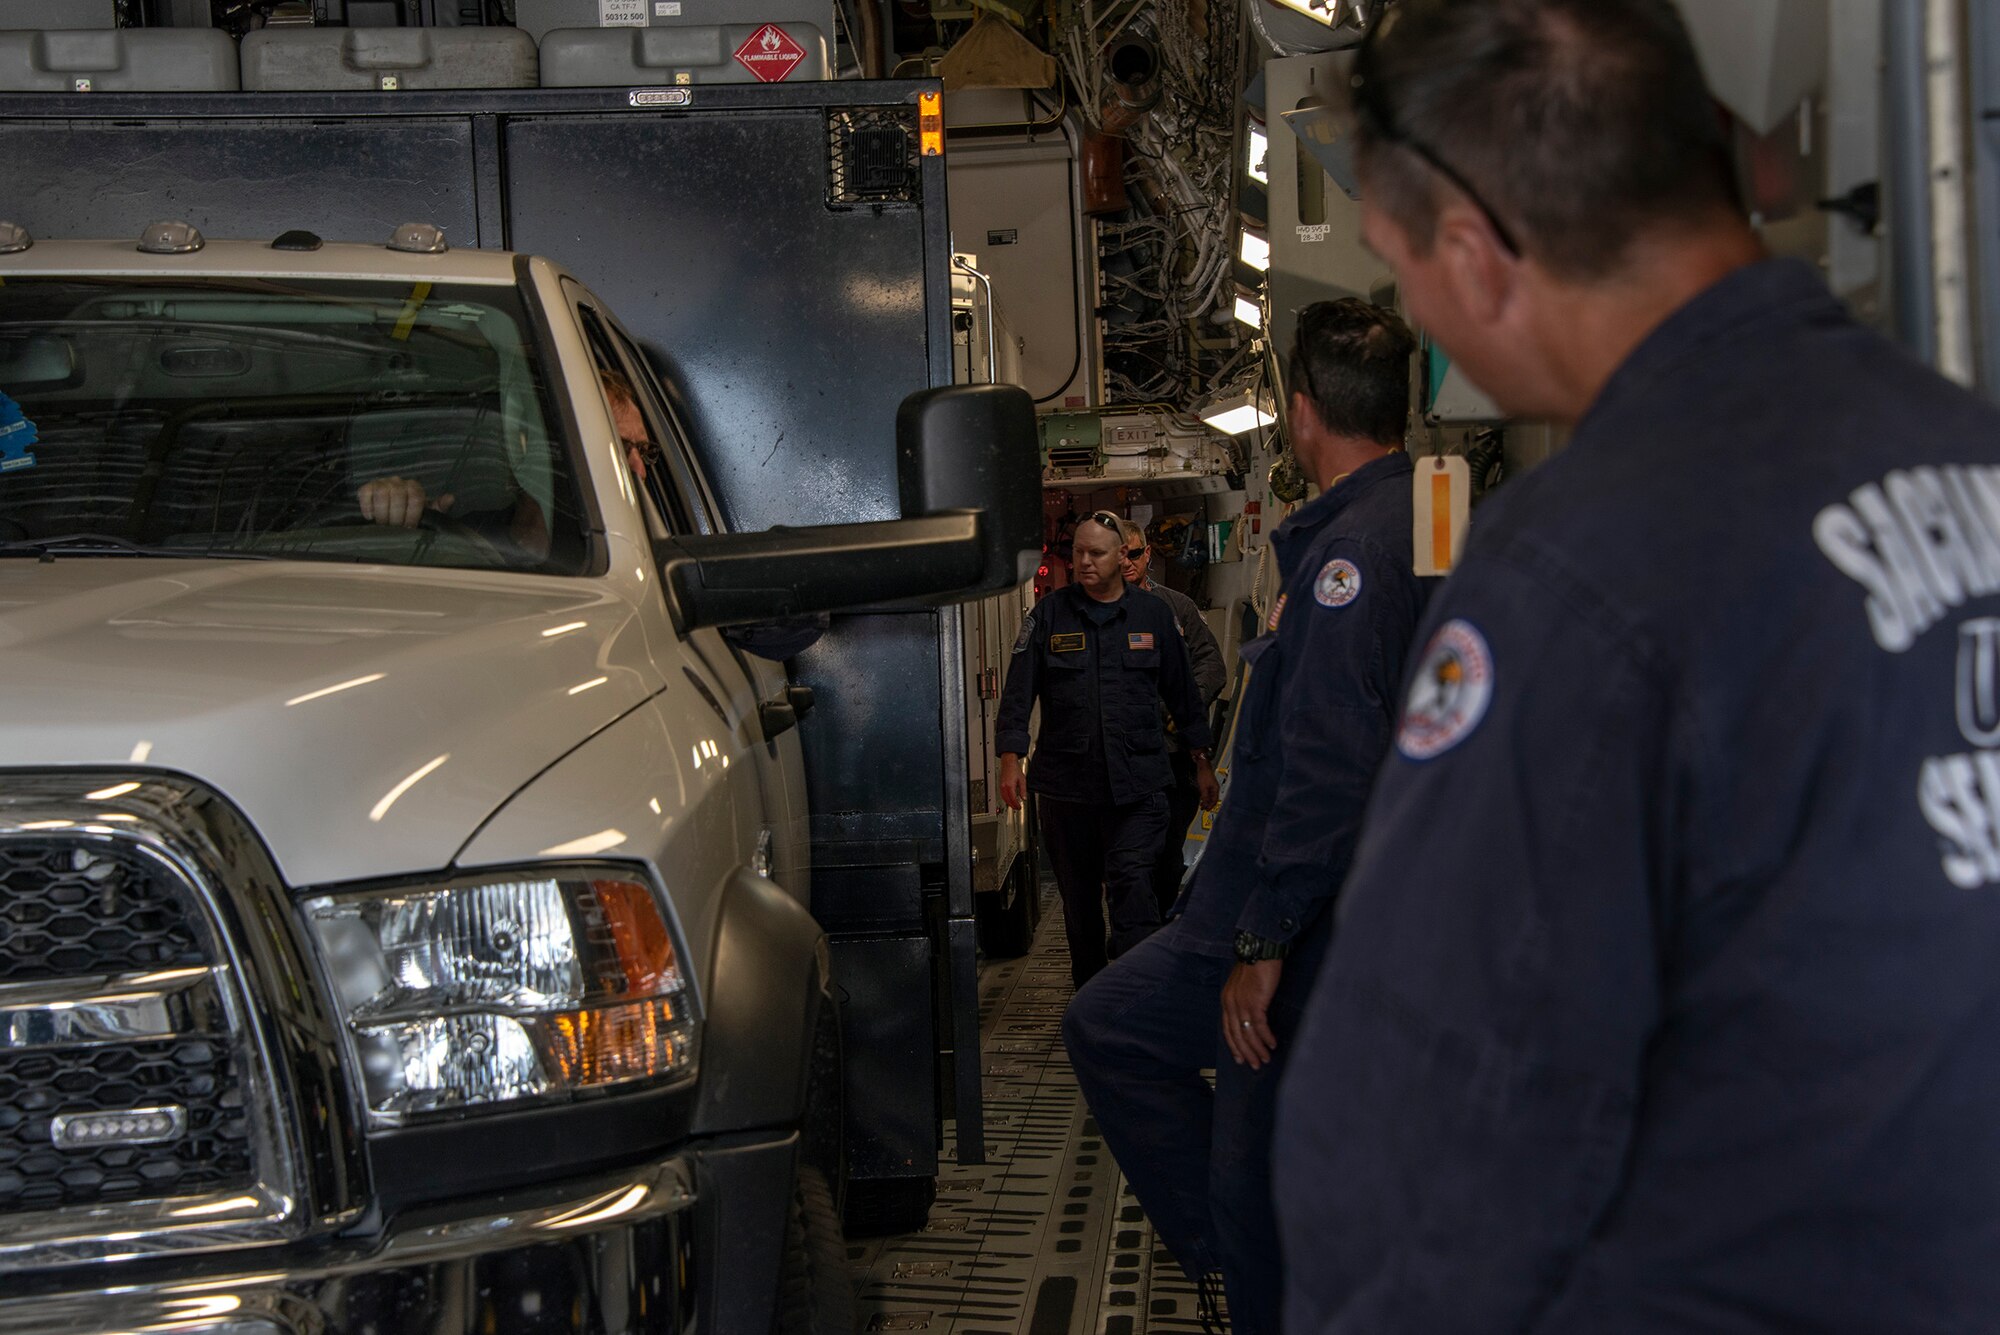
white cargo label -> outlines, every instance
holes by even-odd
[[[647,26],[646,0],[598,0],[599,26],[605,27],[620,26]]]
[[[654,16],[659,17],[679,17],[682,13],[682,7],[681,0],[655,0],[654,7]]]

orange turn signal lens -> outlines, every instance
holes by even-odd
[[[671,998],[655,998],[634,1003],[559,1013],[547,1017],[539,1026],[545,1049],[567,1088],[586,1088],[669,1074],[687,1065],[691,1057],[692,1025]]]
[[[918,95],[920,141],[922,155],[927,157],[942,156],[944,149],[944,123],[942,111],[941,93],[927,92]]]
[[[612,989],[627,996],[644,996],[657,992],[678,990],[682,984],[676,953],[665,921],[650,887],[636,882],[603,879],[591,881],[592,895],[611,943],[610,955],[621,975]]]

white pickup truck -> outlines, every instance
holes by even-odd
[[[1030,405],[1004,385],[912,395],[896,423],[905,517],[876,523],[731,534],[649,363],[604,304],[548,260],[496,251],[449,251],[435,228],[406,226],[387,245],[329,244],[307,233],[216,243],[173,223],[121,241],[41,241],[0,222],[0,1295],[0,1332],[815,1331],[852,1329],[840,1232],[839,1046],[824,939],[809,915],[806,814],[795,724],[814,702],[778,665],[829,607],[970,596],[1017,586],[1040,548]]]

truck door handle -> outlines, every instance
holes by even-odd
[[[800,715],[793,705],[787,701],[774,699],[759,702],[758,711],[764,737],[767,742],[772,741],[798,724]]]
[[[814,688],[792,684],[786,688],[783,699],[773,699],[760,702],[758,709],[765,740],[769,742],[795,726],[812,712],[816,702]]]

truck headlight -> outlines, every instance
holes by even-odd
[[[698,1028],[671,933],[653,888],[628,873],[597,868],[489,874],[443,884],[329,895],[306,900],[304,911],[336,999],[373,1124],[396,1124],[414,1114],[554,1096],[692,1072]]]

